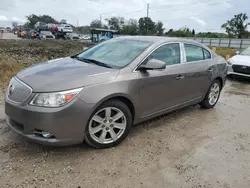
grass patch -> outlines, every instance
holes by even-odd
[[[12,77],[18,72],[22,69],[20,65],[15,59],[8,57],[0,57],[0,76],[1,74],[0,81],[0,86],[2,89],[6,87],[8,83],[11,78]]]
[[[229,55],[231,57],[235,55],[236,55],[236,53],[237,49],[228,48],[216,47],[216,49],[215,53],[225,58],[226,60],[226,56]]]

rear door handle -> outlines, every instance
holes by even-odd
[[[181,80],[185,78],[183,75],[178,75],[176,78],[176,80]]]

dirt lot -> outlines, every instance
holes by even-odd
[[[71,187],[75,188],[96,187],[151,187],[182,188],[186,187],[199,188],[207,188],[216,187],[231,188],[235,187],[248,188],[250,184],[250,125],[248,117],[250,113],[250,81],[238,80],[229,80],[215,109],[205,111],[197,106],[190,107],[143,124],[137,125],[132,131],[128,139],[116,148],[97,150],[84,145],[62,148],[51,148],[31,143],[16,134],[7,127],[4,117],[4,106],[0,103],[0,187],[6,188],[11,187],[29,187],[33,188],[48,187]]]

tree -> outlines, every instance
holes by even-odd
[[[192,34],[194,37],[196,33],[194,29],[192,30]]]
[[[96,19],[97,20],[93,20],[90,24],[90,27],[93,28],[102,28],[102,24],[100,20]]]
[[[26,17],[28,21],[28,22],[25,23],[25,27],[28,28],[34,28],[35,24],[38,22],[53,23],[55,24],[59,22],[50,16],[48,15],[43,15],[37,16],[39,15],[31,14],[33,15],[26,16]]]
[[[138,35],[138,24],[137,20],[133,19],[130,19],[128,22],[128,24],[123,26],[123,28],[121,32],[121,34],[130,35]]]
[[[243,37],[247,36],[247,28],[250,23],[247,23],[248,16],[244,13],[245,14],[241,13],[237,15],[236,15],[230,20],[229,20],[221,26],[224,30],[225,29],[229,36],[235,36],[239,38],[243,38]]]
[[[155,22],[152,21],[151,18],[147,17],[143,17],[139,19],[139,33],[143,35],[147,35],[154,34],[155,32]]]
[[[18,22],[17,21],[13,21],[12,23],[12,27],[15,28],[17,28],[18,24]]]
[[[109,29],[118,30],[120,33],[124,25],[125,21],[123,17],[111,17],[110,19],[106,19],[107,23],[108,21],[108,26],[111,28]]]
[[[156,32],[158,36],[162,36],[165,29],[163,27],[163,23],[161,22],[157,22],[156,26],[155,30],[156,28]]]

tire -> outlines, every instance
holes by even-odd
[[[111,100],[104,103],[97,108],[91,116],[86,127],[85,132],[85,142],[95,148],[106,148],[113,147],[119,144],[126,138],[130,131],[132,126],[133,120],[132,114],[127,105],[122,102],[118,100]]]
[[[206,109],[209,109],[214,107],[217,103],[219,99],[221,90],[222,88],[220,81],[216,79],[217,80],[214,80],[210,86],[208,91],[205,97],[201,103],[199,103],[200,106]],[[216,85],[218,88],[215,90],[219,92],[215,92],[214,93]],[[213,98],[210,96],[214,96],[214,101],[210,98]]]

